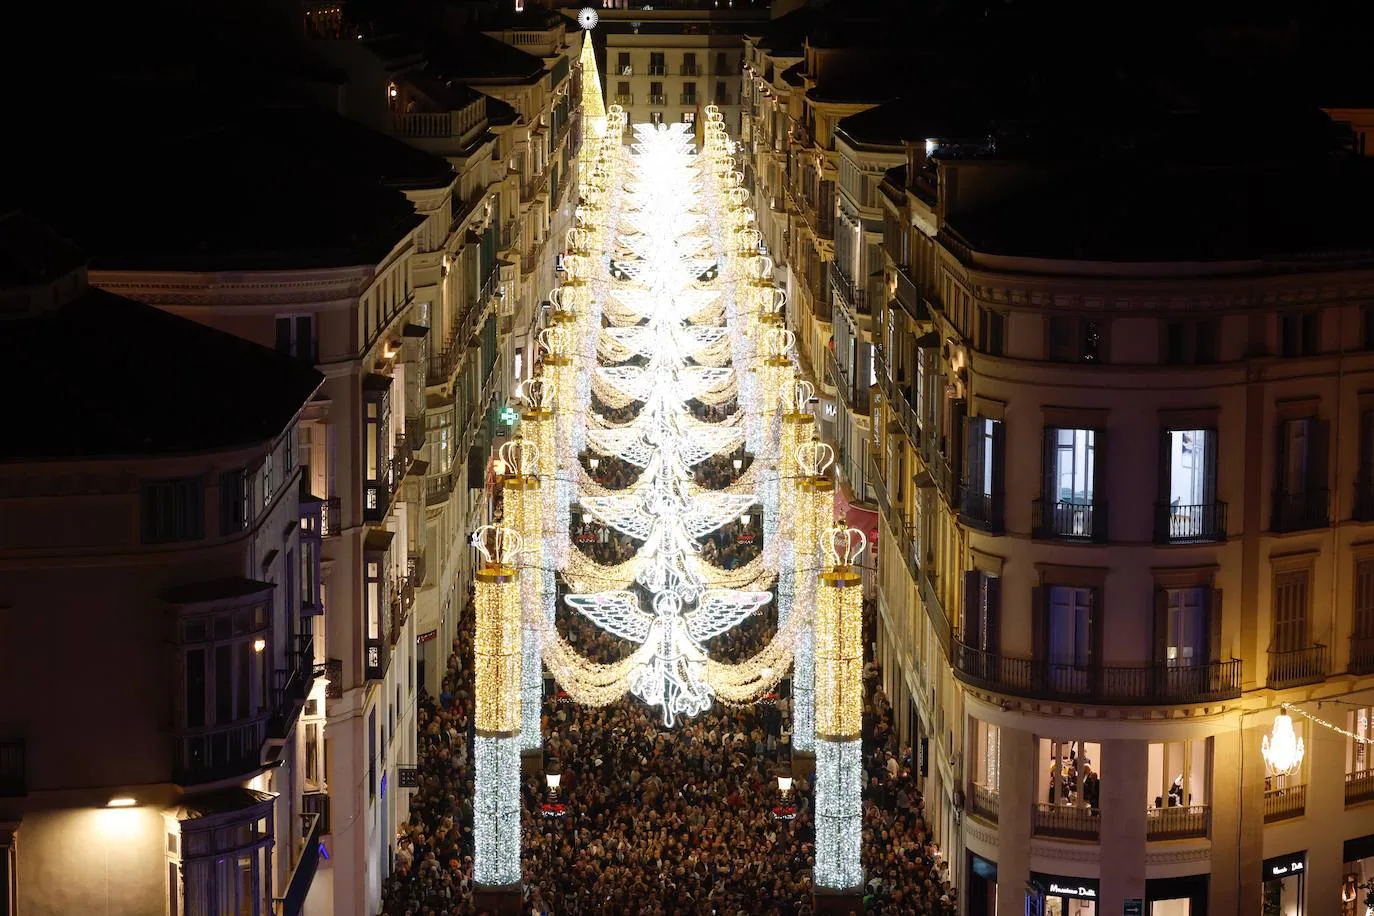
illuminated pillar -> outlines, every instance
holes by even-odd
[[[862,894],[864,881],[861,858],[862,804],[861,731],[863,705],[862,581],[852,565],[866,547],[864,535],[855,529],[832,529],[834,566],[820,575],[814,615],[816,682],[816,764],[815,801],[816,855],[814,873],[818,913],[851,904],[851,898]]]
[[[477,894],[485,899],[487,907],[507,912],[512,897],[518,909],[521,872],[520,749],[521,611],[518,563],[523,544],[518,533],[506,527],[486,526],[475,532],[473,541],[484,561],[475,578],[475,634],[474,845],[473,876]]]
[[[822,532],[826,530],[833,515],[834,483],[830,476],[804,474],[796,479],[796,501],[793,566],[793,607],[803,612],[814,612],[818,598],[816,574],[820,563],[819,541]],[[816,728],[814,699],[815,665],[813,630],[805,627],[799,635],[794,652],[793,689],[793,750],[804,754],[814,752]],[[829,450],[829,446],[814,442],[817,449]]]
[[[536,447],[526,439],[520,438],[507,443],[501,449],[502,458],[515,472],[505,477],[503,484],[503,500],[506,526],[520,533],[524,548],[518,573],[521,604],[521,711],[520,748],[522,753],[537,752],[542,748],[541,722],[543,682],[540,631],[540,621],[544,618],[543,596],[545,559],[543,532],[544,505],[540,480],[535,474],[537,467]]]

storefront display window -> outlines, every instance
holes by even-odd
[[[1374,833],[1360,838],[1345,841],[1342,891],[1341,898],[1341,916],[1374,916]]]
[[[1034,890],[1033,896],[1038,896],[1039,916],[1098,916],[1097,902],[1099,894],[1099,883],[1097,879],[1032,873],[1031,886]]]
[[[1306,851],[1265,860],[1263,867],[1262,916],[1303,916],[1304,910],[1306,863]]]

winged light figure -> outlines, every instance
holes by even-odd
[[[652,661],[635,669],[630,676],[630,691],[651,706],[662,706],[664,726],[672,728],[678,716],[692,717],[710,707],[713,694],[704,674],[707,656],[702,643],[738,625],[772,599],[769,593],[716,589],[703,592],[694,609],[684,612],[682,598],[672,589],[653,596],[653,614],[641,610],[639,597],[631,590],[566,596],[565,601],[606,632],[634,643],[652,646]]]

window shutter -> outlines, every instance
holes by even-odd
[[[1287,495],[1287,469],[1289,462],[1289,423],[1298,421],[1279,421],[1276,425],[1276,447],[1275,488],[1276,492],[1283,495]]]
[[[961,477],[966,436],[967,401],[960,399],[951,402],[950,407],[951,416],[950,431],[951,440],[948,445],[947,456],[952,466],[951,471],[952,485],[956,486]],[[952,493],[951,498],[957,503],[958,493]]]
[[[1006,434],[1005,421],[992,421],[992,472],[991,515],[989,520],[994,530],[1000,531],[1004,524],[1004,511]]]
[[[1207,654],[1203,657],[1208,661],[1215,661],[1220,660],[1220,651],[1222,644],[1222,629],[1223,589],[1211,589],[1207,599],[1208,637]]]
[[[1312,493],[1329,489],[1329,457],[1330,421],[1314,418],[1309,422],[1308,435],[1308,453],[1307,472],[1308,492]]]
[[[1168,608],[1168,593],[1165,588],[1155,588],[1153,640],[1154,644],[1154,651],[1153,658],[1156,664],[1163,664],[1167,662]]]
[[[1047,604],[1049,596],[1049,589],[1045,586],[1037,586],[1032,588],[1031,602],[1032,608],[1032,652],[1037,667],[1044,664],[1047,660]]]
[[[1055,448],[1058,429],[1054,427],[1045,427],[1043,431],[1042,497],[1044,504],[1045,519],[1052,518],[1054,504],[1058,498],[1056,483],[1054,479],[1055,469]]]
[[[980,572],[976,570],[964,572],[963,593],[963,606],[959,637],[960,642],[975,649],[981,648],[979,601]]]
[[[965,421],[965,454],[963,482],[969,493],[979,494],[981,489],[982,473],[982,460],[981,437],[983,418],[969,417]]]
[[[1110,507],[1106,499],[1107,488],[1110,482],[1108,471],[1109,451],[1109,437],[1107,429],[1096,429],[1094,435],[1094,455],[1092,528],[1091,535],[1096,540],[1107,540],[1109,536],[1108,528]]]
[[[990,653],[995,654],[1000,651],[1000,577],[988,577],[986,582],[987,594],[987,613],[986,618],[982,623],[983,648]]]

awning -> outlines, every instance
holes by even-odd
[[[941,344],[941,340],[940,336],[937,332],[931,331],[922,336],[915,341],[915,347],[923,349],[938,349]]]
[[[271,591],[275,586],[271,583],[239,577],[228,577],[186,584],[168,589],[162,593],[163,600],[173,604],[188,605],[245,599]]]
[[[411,323],[406,323],[402,331],[402,336],[409,338],[420,338],[425,337],[431,329],[423,325]]]

